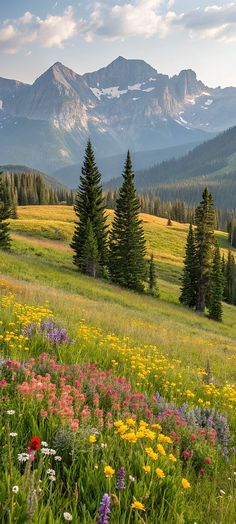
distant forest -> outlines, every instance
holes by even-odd
[[[64,203],[70,205],[74,204],[74,192],[62,187],[50,187],[46,183],[42,175],[29,172],[27,173],[2,173],[1,175],[4,181],[4,193],[3,197],[5,201],[9,200],[12,204],[13,207],[25,205],[43,205]]]

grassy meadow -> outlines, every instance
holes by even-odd
[[[73,231],[74,209],[64,206],[30,206],[18,208],[19,219],[11,221],[12,237],[12,251],[0,255],[0,279],[1,309],[0,342],[3,358],[0,367],[0,393],[3,399],[1,444],[4,475],[0,482],[0,522],[60,523],[70,519],[77,523],[120,524],[145,523],[209,524],[236,523],[236,468],[234,448],[236,433],[236,338],[235,307],[224,304],[224,323],[219,324],[184,308],[178,302],[180,279],[188,226],[176,223],[168,227],[165,219],[142,214],[148,251],[153,252],[158,270],[159,299],[130,292],[104,281],[96,280],[80,275],[73,266],[69,244]],[[216,232],[221,248],[227,254],[227,234]],[[30,440],[36,436],[46,443],[39,448]],[[104,493],[109,497],[100,505]],[[113,213],[108,210],[108,221]]]

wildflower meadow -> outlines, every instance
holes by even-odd
[[[109,334],[80,320],[75,337],[70,335],[47,305],[37,307],[19,303],[13,293],[5,293],[1,300],[0,346],[1,446],[0,513],[2,523],[59,523],[66,522],[103,524],[160,523],[234,523],[236,514],[235,498],[236,488],[235,438],[236,420],[235,415],[236,389],[232,384],[216,382],[210,367],[198,368],[190,373],[179,359],[170,359],[155,346],[134,346],[132,340]]]

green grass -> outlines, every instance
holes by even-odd
[[[92,279],[78,273],[72,262],[72,251],[69,245],[73,230],[73,209],[62,206],[29,207],[19,208],[19,219],[11,222],[13,242],[11,252],[0,252],[0,283],[1,295],[12,290],[18,301],[36,306],[45,304],[53,310],[57,319],[64,324],[75,341],[74,345],[53,350],[60,362],[71,364],[87,362],[96,363],[100,369],[107,370],[112,366],[119,377],[126,377],[133,387],[151,396],[158,390],[170,400],[178,397],[180,402],[192,402],[186,394],[189,387],[195,394],[193,406],[197,404],[199,398],[208,399],[202,378],[198,373],[199,368],[205,368],[209,359],[220,397],[210,398],[213,406],[219,404],[221,410],[226,409],[232,424],[231,431],[235,434],[235,413],[230,402],[226,402],[223,392],[226,384],[236,385],[236,338],[235,307],[224,304],[224,323],[216,323],[181,306],[178,301],[179,285],[188,226],[175,223],[169,228],[164,219],[143,215],[148,251],[153,251],[159,275],[160,298],[137,294],[115,286],[106,281]],[[175,473],[167,477],[171,487],[165,493],[159,492],[158,521],[156,515],[156,498],[160,484],[156,485],[153,477],[149,486],[144,475],[136,488],[130,487],[121,505],[112,510],[111,524],[141,523],[154,524],[176,523],[181,524],[226,524],[235,522],[234,478],[233,473],[236,469],[234,458],[227,466],[215,455],[214,460],[214,475],[198,478],[190,465],[181,471],[178,466]],[[99,438],[109,443],[104,459],[88,452],[87,444],[88,426],[84,425],[78,437],[84,439],[72,469],[65,467],[61,477],[59,465],[57,471],[59,481],[54,495],[48,488],[43,464],[39,463],[34,474],[43,477],[44,500],[39,501],[33,524],[61,523],[63,510],[71,512],[75,523],[95,524],[98,505],[103,492],[114,488],[115,478],[111,482],[104,479],[103,468],[105,464],[115,465],[121,460],[129,467],[135,467],[138,477],[145,461],[144,447],[153,443],[140,444],[137,452],[133,445],[128,449],[119,440],[104,429]],[[24,416],[12,422],[11,432],[17,430],[21,436],[17,445],[17,453],[26,448],[32,434],[39,434],[51,443],[58,424],[67,430],[67,423],[51,416],[48,423],[40,415],[40,406],[32,399],[21,401],[14,389],[14,395],[8,398],[9,408],[13,407]],[[8,484],[9,504],[13,504],[9,482],[11,475],[8,466],[9,453],[14,455],[15,449],[9,452],[7,441],[2,447],[7,474],[0,485],[3,489],[1,497]],[[31,339],[29,355],[36,356],[43,351],[53,352],[43,339]],[[146,504],[149,512],[135,516],[130,510],[130,494]],[[15,522],[26,522],[25,513],[20,517],[22,508],[27,507],[26,492],[19,496],[13,508],[17,516]],[[183,475],[191,480],[192,489],[184,495],[181,489],[181,479]],[[216,232],[222,250],[227,250],[227,234]],[[12,310],[2,309],[2,317],[7,326],[12,319]],[[15,358],[25,360],[26,356],[24,349],[15,348]],[[139,358],[150,375],[148,379],[140,375]],[[22,482],[16,465],[13,472],[15,483]],[[76,481],[79,488],[79,499],[74,498]],[[92,401],[88,385],[88,403]],[[86,330],[81,332],[81,320]],[[159,355],[164,365],[158,364]],[[210,447],[206,452],[215,454]],[[106,405],[107,400],[105,396],[102,402]],[[96,427],[96,418],[91,423]],[[166,496],[169,502],[165,506]]]
[[[48,301],[62,320],[69,323],[72,331],[76,330],[78,319],[81,315],[90,323],[121,336],[131,336],[136,342],[156,344],[166,353],[183,358],[191,365],[205,366],[209,357],[215,373],[222,380],[236,380],[235,372],[231,360],[235,358],[236,340],[235,307],[224,305],[224,323],[218,324],[183,308],[178,302],[180,278],[188,226],[175,223],[169,228],[164,219],[143,215],[148,250],[153,251],[158,267],[161,298],[157,300],[145,295],[141,296],[116,287],[105,281],[91,279],[79,274],[72,265],[72,252],[67,242],[51,240],[51,222],[61,235],[72,236],[74,214],[71,208],[60,206],[31,206],[19,209],[19,220],[12,221],[13,235],[13,248],[11,253],[3,253],[0,262],[1,273],[13,286],[17,285],[18,291],[26,300],[34,303]],[[216,232],[222,249],[227,249],[227,234],[220,232]],[[31,232],[27,237],[27,229]],[[42,222],[44,229],[42,234]]]

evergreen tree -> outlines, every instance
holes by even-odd
[[[90,225],[88,228],[88,221],[91,222],[92,229],[98,252],[98,261],[99,273],[103,275],[107,264],[107,231],[105,211],[102,194],[101,177],[96,164],[91,141],[89,140],[86,149],[84,163],[82,169],[82,174],[74,208],[78,220],[75,225],[75,229],[72,241],[71,246],[75,252],[74,258],[74,262],[82,273],[87,273],[86,265],[84,263],[84,244],[85,246],[88,230],[92,236]]]
[[[196,308],[197,295],[198,269],[198,260],[196,252],[194,233],[192,224],[190,224],[189,231],[187,239],[183,273],[182,280],[181,294],[179,299],[181,303],[191,308]]]
[[[213,199],[207,188],[203,192],[201,204],[197,207],[195,215],[195,222],[196,226],[195,239],[196,250],[198,262],[198,273],[197,294],[196,307],[197,311],[203,312],[208,302],[210,289],[210,280],[212,263],[214,243],[215,214],[213,200]]]
[[[211,290],[209,308],[208,306],[209,312],[209,318],[218,321],[222,321],[222,312],[223,286],[222,264],[221,263],[220,250],[218,245],[216,242],[213,260],[213,264],[211,278]]]
[[[94,233],[93,227],[90,218],[88,220],[85,232],[85,241],[83,245],[81,256],[81,267],[84,273],[95,278],[99,269],[99,262],[98,249],[96,237]]]
[[[157,284],[156,267],[155,269],[154,256],[152,252],[149,263],[149,282],[148,280],[149,286],[149,290],[152,295],[159,296],[159,292]]]
[[[235,262],[234,257],[231,251],[229,250],[228,252],[228,256],[226,265],[225,270],[225,278],[224,297],[227,303],[233,304],[234,302],[235,277]]]
[[[5,202],[4,199],[4,186],[3,181],[1,175],[0,177],[0,248],[5,250],[9,250],[11,245],[10,232],[9,223],[7,222],[11,215],[12,210],[11,209],[10,202],[6,200]]]
[[[121,285],[137,291],[143,291],[144,287],[144,281],[146,278],[146,267],[145,258],[146,252],[144,234],[142,223],[139,217],[140,207],[139,199],[137,198],[134,183],[134,177],[130,152],[128,152],[123,175],[123,182],[116,204],[116,209],[112,226],[110,238],[110,244],[109,267],[112,280]]]
[[[232,227],[231,239],[231,243],[232,247],[236,247],[236,221],[234,221]]]

